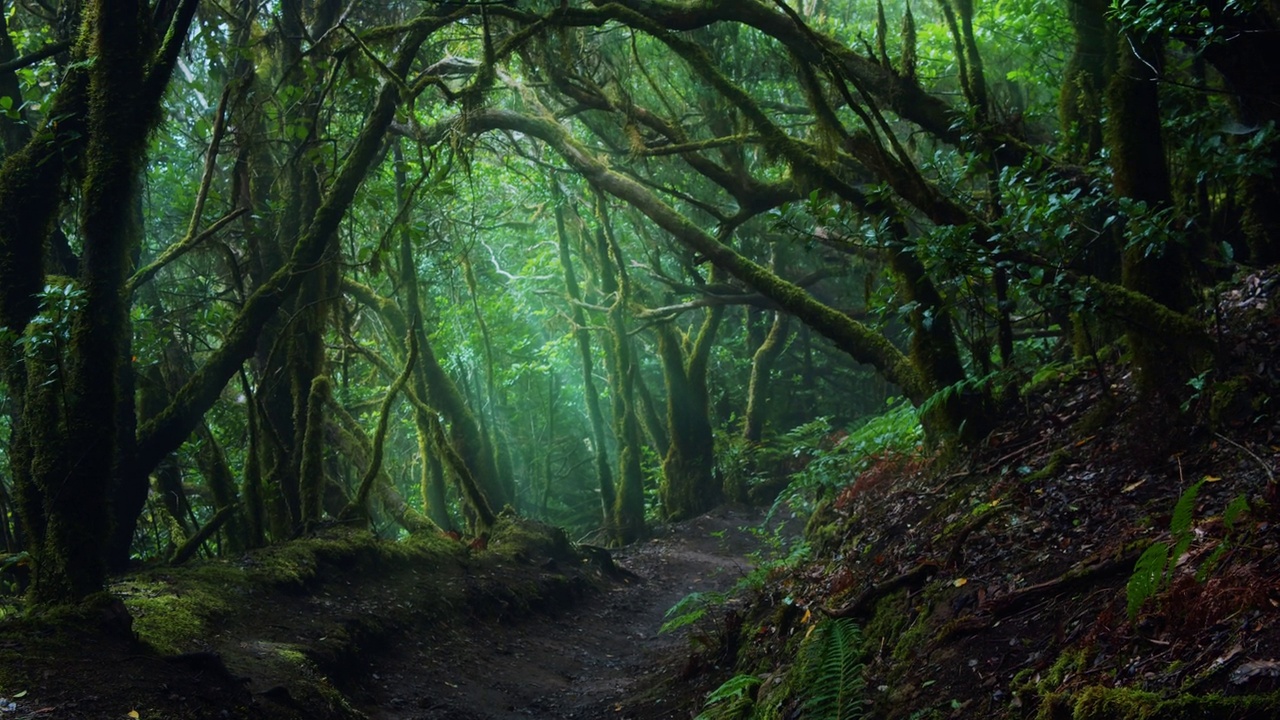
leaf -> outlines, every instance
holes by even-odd
[[[1194,483],[1183,492],[1175,506],[1170,527],[1171,531],[1176,537],[1188,534],[1191,528],[1193,514],[1198,493],[1205,481],[1203,479]]]
[[[130,718],[137,720],[140,718],[139,712],[135,710],[132,710],[126,715]]]
[[[1223,521],[1224,525],[1229,532],[1234,531],[1236,521],[1245,513],[1250,509],[1249,503],[1244,494],[1239,494],[1231,500],[1223,514]]]
[[[1162,584],[1169,556],[1169,547],[1163,543],[1155,543],[1145,550],[1135,564],[1134,570],[1127,585],[1127,608],[1130,621],[1135,620],[1141,608],[1159,589]]]

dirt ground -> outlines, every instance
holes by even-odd
[[[758,511],[724,508],[678,525],[659,526],[649,540],[611,553],[618,572],[609,573],[601,550],[579,554],[561,540],[544,545],[511,545],[495,536],[487,551],[469,552],[463,545],[440,539],[415,549],[342,535],[271,548],[237,559],[203,562],[190,568],[146,570],[113,583],[112,594],[59,615],[0,621],[0,719],[220,720],[224,718],[334,720],[493,720],[509,718],[629,718],[643,720],[689,717],[701,704],[706,684],[672,682],[691,657],[684,632],[659,633],[666,611],[691,592],[728,589],[747,572],[758,539],[748,530],[762,520]]]
[[[680,696],[653,689],[678,672],[690,655],[684,632],[659,633],[666,611],[691,592],[725,591],[751,569],[749,555],[758,545],[748,529],[761,523],[760,511],[725,507],[678,525],[660,527],[650,540],[613,552],[614,562],[636,577],[623,578],[600,594],[548,616],[537,616],[512,624],[475,624],[449,627],[430,637],[408,638],[372,662],[363,688],[353,694],[363,712],[377,720],[504,720],[520,718],[637,719],[689,717],[688,705],[699,700],[686,693]]]

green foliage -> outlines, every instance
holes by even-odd
[[[1144,36],[1152,35],[1169,36],[1194,40],[1197,48],[1201,50],[1210,45],[1229,41],[1236,32],[1229,21],[1254,11],[1259,5],[1259,0],[1226,0],[1221,5],[1220,20],[1215,20],[1215,14],[1210,4],[1201,0],[1112,0],[1110,11],[1111,17],[1123,26]]]
[[[723,593],[715,592],[692,592],[680,600],[665,613],[664,617],[668,618],[659,629],[659,634],[673,631],[693,624],[701,620],[714,605],[724,602],[727,596]]]
[[[797,674],[796,691],[802,698],[803,717],[807,720],[851,720],[862,717],[863,700],[862,696],[865,686],[861,658],[863,650],[861,632],[856,623],[847,618],[821,620],[812,629],[802,645],[797,666],[792,672]]]
[[[826,417],[796,427],[777,441],[779,449],[786,450],[791,457],[804,463],[803,468],[792,475],[791,482],[779,500],[810,511],[818,498],[833,490],[843,487],[876,458],[890,453],[909,454],[918,448],[923,439],[923,430],[919,420],[920,412],[903,400],[895,398],[886,402],[886,410],[842,436],[842,431],[833,428]]]
[[[47,284],[38,295],[40,301],[41,311],[32,319],[25,335],[17,340],[18,345],[26,348],[28,352],[35,354],[50,349],[60,352],[69,339],[72,318],[83,304],[84,291],[76,287],[71,281]]]
[[[754,703],[754,694],[761,682],[760,678],[753,675],[740,674],[734,676],[707,695],[703,711],[694,720],[736,720],[749,717]]]
[[[1146,549],[1137,561],[1127,584],[1127,609],[1130,620],[1135,620],[1146,602],[1171,585],[1178,560],[1186,553],[1195,537],[1192,527],[1196,502],[1200,491],[1209,478],[1204,478],[1194,483],[1183,492],[1175,505],[1170,525],[1171,542],[1156,542]],[[1230,501],[1222,516],[1224,526],[1229,534],[1235,531],[1238,520],[1250,508],[1244,495],[1238,495]],[[1203,582],[1229,548],[1228,540],[1224,539],[1210,556],[1200,565],[1195,577],[1198,582]]]
[[[1168,564],[1169,546],[1159,541],[1147,548],[1137,561],[1127,585],[1127,608],[1130,619],[1135,620],[1142,606],[1163,587],[1166,568]]]

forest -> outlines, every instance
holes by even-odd
[[[0,20],[0,711],[37,716],[38,656],[158,657],[171,673],[219,677],[237,689],[200,707],[132,696],[109,708],[46,701],[73,718],[151,717],[516,717],[375,710],[367,658],[403,628],[536,619],[614,585],[632,591],[696,536],[756,568],[728,586],[652,598],[666,637],[679,632],[686,704],[626,717],[968,717],[1111,718],[1272,717],[1280,706],[1280,585],[1273,523],[1280,508],[1280,414],[1275,406],[1280,246],[1280,2],[1252,0],[3,0]],[[281,645],[274,657],[333,680],[312,698],[285,681],[264,683],[206,635],[258,593],[315,599],[345,581],[347,605],[377,608],[342,620],[343,652]],[[395,584],[458,565],[476,616],[442,620],[456,605],[444,587]],[[997,641],[1035,650],[1022,666],[964,654]],[[1035,635],[1035,612],[1093,623]],[[104,640],[38,640],[69,624]]]

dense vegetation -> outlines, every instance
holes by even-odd
[[[1213,339],[1190,314],[1201,292],[1240,263],[1266,265],[1280,257],[1276,182],[1280,10],[1269,0],[1033,0],[906,2],[699,0],[440,2],[28,0],[0,5],[0,367],[0,534],[7,587],[45,605],[89,596],[130,562],[240,553],[336,522],[369,524],[381,533],[487,532],[504,506],[622,544],[642,536],[652,518],[687,519],[725,499],[764,500],[787,471],[794,431],[821,436],[892,408],[908,437],[918,418],[928,443],[973,443],[987,435],[1017,385],[1050,365],[1122,347],[1155,414],[1176,423],[1185,400],[1224,377]]]

